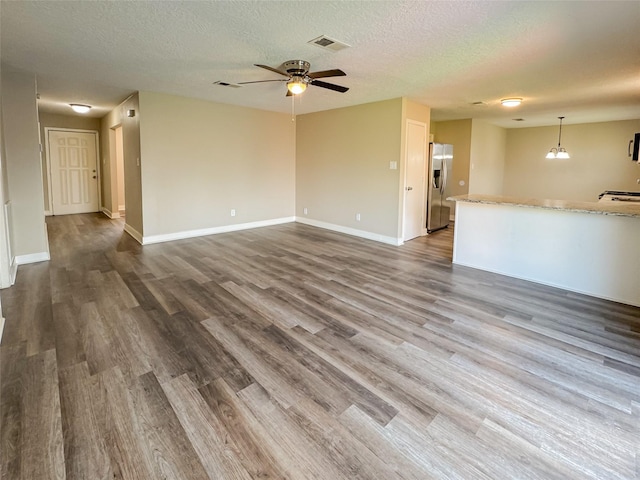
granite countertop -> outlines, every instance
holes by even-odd
[[[446,200],[454,201],[474,203],[504,205],[558,210],[587,213],[622,216],[636,217],[640,218],[640,203],[607,201],[593,202],[583,202],[543,199],[525,198],[493,195],[473,194],[463,195],[450,197]]]

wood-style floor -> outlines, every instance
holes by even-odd
[[[0,292],[7,321],[1,347],[1,479],[135,479],[411,479],[634,479],[640,474],[640,309],[451,265],[451,232],[446,230],[396,248],[299,224],[292,224],[142,247],[122,232],[122,224],[95,214],[48,218],[52,261],[20,267],[16,286]]]

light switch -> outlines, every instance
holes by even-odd
[[[397,170],[397,161],[391,161],[389,165],[390,170]]]

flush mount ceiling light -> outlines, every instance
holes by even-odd
[[[85,113],[89,112],[92,107],[88,105],[78,104],[70,104],[70,106],[75,112],[80,113]]]
[[[560,116],[562,117],[558,117],[560,121],[559,131],[558,146],[550,149],[545,158],[550,159],[568,159],[571,157],[565,149],[561,147],[561,138],[562,120],[566,117]]]
[[[501,102],[502,106],[509,107],[514,107],[520,105],[522,102],[522,98],[506,98],[501,100]]]
[[[287,83],[287,87],[290,93],[296,95],[303,93],[307,89],[307,84],[305,81],[304,77],[295,75]]]

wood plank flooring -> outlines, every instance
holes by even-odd
[[[451,265],[452,232],[448,229],[396,248],[299,224],[292,224],[141,247],[123,232],[121,222],[90,214],[48,218],[52,261],[20,267],[16,285],[0,293],[7,320],[0,350],[0,451],[3,480],[204,479],[412,479],[640,479],[640,309]]]

